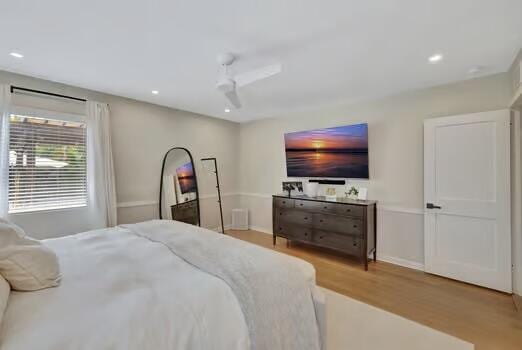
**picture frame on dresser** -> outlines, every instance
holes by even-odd
[[[376,206],[378,202],[371,200],[362,200],[343,198],[338,198],[335,202],[327,201],[325,197],[288,196],[287,194],[275,194],[273,198],[273,242],[275,246],[277,237],[283,237],[289,242],[294,241],[305,244],[335,251],[339,253],[357,258],[363,263],[366,271],[368,270],[369,255],[373,255],[373,260],[376,261],[377,241],[376,233],[377,227]]]

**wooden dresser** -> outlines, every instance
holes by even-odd
[[[358,258],[364,262],[365,270],[368,270],[368,257],[371,253],[376,260],[376,201],[352,200],[338,197],[337,201],[326,201],[324,197],[289,196],[283,195],[273,195],[273,241],[275,246],[277,236],[283,237],[290,241],[295,241],[333,250]]]
[[[197,200],[192,200],[177,204],[171,206],[172,219],[174,220],[183,222],[194,225],[199,225],[198,205]]]

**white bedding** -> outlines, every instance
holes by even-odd
[[[248,327],[252,349],[287,350],[319,350],[320,344],[318,324],[314,307],[313,294],[315,287],[315,269],[308,262],[223,235],[195,226],[168,220],[154,220],[125,226],[132,232],[152,241],[168,246],[173,253],[198,268],[225,281],[232,289],[241,307]]]
[[[248,331],[240,306],[229,286],[221,280],[197,269],[174,255],[164,246],[134,235],[123,229],[97,230],[44,242],[58,254],[62,270],[62,286],[34,292],[11,292],[0,332],[1,350],[116,349],[247,349],[249,345]]]
[[[246,318],[248,308],[242,298],[223,279],[188,262],[177,256],[168,244],[152,240],[125,227],[93,231],[71,236],[45,241],[59,256],[63,277],[61,286],[35,292],[11,292],[0,332],[0,350],[24,349],[224,349],[230,350],[256,348],[252,338],[259,344],[270,344],[252,336],[252,321]],[[279,348],[291,349],[292,339]],[[274,336],[282,325],[273,324]],[[255,269],[251,266],[243,272],[255,273]],[[310,270],[303,262],[303,273]],[[286,320],[298,324],[303,320]],[[181,223],[180,230],[185,228]]]

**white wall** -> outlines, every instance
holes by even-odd
[[[280,119],[269,119],[241,125],[195,114],[10,73],[0,71],[0,82],[87,98],[109,103],[111,111],[111,121],[117,192],[119,223],[136,222],[158,217],[157,207],[161,162],[164,152],[172,146],[185,146],[191,150],[195,159],[211,156],[218,158],[223,197],[225,224],[230,223],[230,209],[240,205],[250,209],[250,224],[256,229],[271,233],[271,194],[281,191],[281,183],[286,177],[283,136],[285,132],[364,122],[369,122],[370,146],[370,180],[354,182],[369,187],[369,198],[379,200],[378,258],[420,269],[423,264],[423,142],[422,138],[423,122],[425,118],[507,108],[511,97],[510,80],[506,73],[418,91],[408,92],[374,101],[342,105],[334,105],[284,116]],[[53,220],[44,215],[32,215],[28,218],[17,217],[15,221],[39,238],[65,234],[83,230],[83,223],[70,219],[70,213],[62,211]],[[219,216],[215,193],[214,175],[203,170],[200,162],[196,161],[201,197],[202,222],[205,227],[215,228],[219,226]],[[67,112],[81,112],[84,105],[50,99],[15,95],[16,103]]]
[[[508,72],[510,76],[510,83],[512,94],[514,94],[519,91],[519,89],[522,79],[522,72],[521,68],[522,60],[522,48],[518,53],[515,59]]]
[[[370,181],[352,181],[369,188],[368,197],[379,201],[378,255],[380,259],[387,260],[418,268],[423,267],[423,120],[427,118],[508,108],[510,97],[510,86],[508,73],[490,76],[432,88],[404,93],[374,101],[345,105],[329,106],[315,110],[310,110],[285,116],[280,119],[269,119],[242,124],[240,130],[240,186],[242,206],[249,208],[253,227],[271,232],[271,194],[281,192],[281,181],[286,180],[286,172],[283,135],[287,132],[367,122],[369,126]]]
[[[158,202],[161,162],[165,152],[171,147],[182,146],[190,150],[195,160],[199,186],[202,197],[202,224],[207,227],[214,228],[219,226],[219,211],[216,203],[214,175],[203,171],[199,158],[215,156],[218,160],[222,192],[226,194],[223,198],[226,222],[230,222],[230,208],[238,204],[238,164],[239,124],[138,101],[100,93],[6,72],[0,70],[0,82],[19,86],[86,98],[108,103],[111,111],[111,134],[113,145],[119,223],[130,223],[158,217]],[[39,215],[18,215],[11,218],[37,238],[56,236],[85,230],[82,224],[71,219],[70,212],[55,213],[60,220],[49,220],[44,226],[41,220],[46,219]],[[79,113],[84,112],[84,104],[46,98],[14,94],[14,103],[64,112]]]

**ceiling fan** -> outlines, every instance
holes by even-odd
[[[230,53],[226,53],[218,56],[217,59],[223,68],[222,72],[218,78],[216,87],[219,91],[223,92],[225,96],[235,108],[241,108],[241,103],[237,91],[238,88],[248,85],[260,80],[279,74],[282,70],[282,63],[277,63],[262,67],[233,76],[229,72],[229,68],[236,59],[236,56]]]

